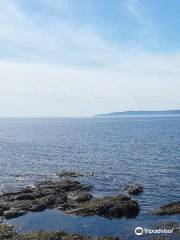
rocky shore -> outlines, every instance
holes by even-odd
[[[176,214],[180,214],[180,202],[171,202],[171,203],[164,205],[157,209],[151,212],[154,215],[169,215]]]
[[[122,239],[118,237],[94,237],[84,236],[79,234],[73,233],[69,233],[62,231],[51,232],[43,231],[30,232],[25,234],[21,234],[17,233],[13,226],[6,224],[0,224],[0,240],[120,240]],[[169,227],[174,229],[174,232],[179,232],[179,228],[177,224],[172,223],[167,224],[161,224],[158,226],[156,226],[156,228],[163,227]],[[167,236],[157,236],[151,237],[147,236],[146,238],[145,236],[145,240],[170,240],[172,239]]]
[[[36,232],[32,232],[24,234],[18,234],[11,225],[5,224],[0,224],[0,240],[120,240],[119,238],[115,237],[102,237],[94,238],[86,236],[83,236],[79,234],[71,233],[67,233],[63,231],[51,232],[40,231]]]
[[[63,213],[86,217],[96,215],[111,219],[116,218],[134,218],[139,214],[140,208],[137,201],[133,200],[129,196],[122,194],[114,196],[107,196],[99,198],[94,197],[91,192],[93,187],[90,185],[85,185],[73,179],[79,176],[84,176],[84,174],[73,172],[64,172],[58,172],[59,180],[53,181],[44,181],[32,187],[27,187],[15,192],[4,193],[0,195],[0,218],[1,222],[7,219],[15,218],[19,216],[27,214],[29,212],[39,212],[48,209],[57,209],[65,212]],[[13,240],[35,240],[58,240],[56,239],[69,240],[118,240],[119,238],[111,237],[91,238],[93,237],[78,235],[80,234],[67,233],[63,231],[53,232],[49,232],[41,231],[22,234],[17,233],[13,227],[7,224],[0,224],[0,240],[8,239]],[[151,214],[155,215],[178,214],[180,213],[180,202],[172,202],[172,203],[164,205],[159,208],[152,211]],[[137,183],[132,185],[128,185],[125,190],[128,195],[137,195],[143,193],[143,187]],[[169,239],[162,236],[150,238],[147,239],[156,240],[160,240]],[[179,231],[179,227],[174,229]]]
[[[42,211],[46,209],[56,208],[63,211],[68,214],[73,214],[83,216],[97,215],[102,216],[108,218],[119,218],[123,217],[130,218],[137,216],[139,212],[139,207],[138,203],[125,195],[111,196],[100,198],[95,198],[91,195],[90,191],[92,188],[92,186],[88,186],[80,183],[81,182],[66,179],[66,180],[42,182],[34,187],[27,187],[17,192],[5,193],[0,196],[0,214],[1,218],[9,219],[23,215],[29,212],[35,212]]]

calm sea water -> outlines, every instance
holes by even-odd
[[[151,218],[146,217],[146,212],[162,204],[174,201],[179,200],[180,172],[180,116],[140,116],[136,117],[84,118],[30,119],[0,119],[0,191],[8,191],[23,186],[31,184],[44,179],[55,178],[55,172],[62,170],[76,170],[82,172],[95,172],[95,177],[85,177],[80,180],[86,183],[91,183],[94,187],[94,194],[98,196],[121,193],[124,185],[131,183],[138,182],[144,186],[144,192],[142,195],[135,197],[139,202],[141,206],[141,211],[140,215],[137,219],[129,220],[129,224],[135,224],[147,221]],[[97,234],[109,234],[108,229],[113,229],[114,234],[119,233],[120,229],[124,232],[127,227],[123,219],[112,221],[102,219],[98,220],[93,217],[93,221],[105,221],[110,224],[109,228],[104,224]],[[68,221],[75,231],[84,233],[83,226],[73,226],[73,217],[64,216],[64,223],[66,217],[70,219]],[[91,224],[87,225],[85,233],[92,234],[93,232]],[[180,220],[171,216],[166,218],[168,220]],[[66,230],[68,223],[59,225]],[[92,218],[83,218],[83,224],[86,225],[86,221]],[[52,213],[45,212],[44,214],[50,217]],[[62,213],[57,219],[62,219]],[[25,216],[18,219],[27,217]]]

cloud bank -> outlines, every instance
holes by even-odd
[[[171,109],[180,108],[179,90],[180,86],[180,72],[179,68],[180,60],[180,55],[178,51],[171,53],[165,52],[161,53],[149,51],[143,46],[156,43],[158,38],[153,26],[151,19],[143,14],[143,9],[137,0],[125,1],[121,5],[121,11],[126,15],[127,19],[134,19],[135,25],[138,29],[137,34],[131,39],[123,39],[121,35],[117,37],[105,37],[101,30],[97,29],[99,13],[95,12],[96,7],[92,4],[81,6],[83,12],[89,10],[92,17],[91,21],[77,17],[81,3],[75,4],[71,1],[47,1],[32,1],[30,5],[22,4],[27,1],[6,1],[2,0],[0,4],[0,108],[0,116],[90,116],[94,114],[114,111],[152,109]]]

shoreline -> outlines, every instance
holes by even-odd
[[[78,217],[82,218],[82,221],[86,222],[85,218],[99,216],[101,222],[102,217],[108,221],[113,221],[110,219],[118,219],[124,217],[129,218],[133,217],[131,221],[135,221],[139,213],[139,208],[138,203],[126,195],[112,196],[98,198],[94,198],[91,194],[92,186],[82,184],[78,181],[74,180],[80,176],[84,176],[84,174],[70,171],[59,173],[60,179],[55,181],[42,182],[31,188],[29,187],[23,188],[17,192],[5,193],[0,196],[0,200],[1,216],[2,214],[2,208],[4,208],[3,212],[5,220],[0,225],[14,222],[16,226],[16,221],[22,218],[26,219],[30,216],[36,218],[35,213],[42,213],[43,216],[39,215],[41,220],[43,217],[53,216],[53,208],[57,209],[56,211],[60,210],[59,217],[71,216],[75,215]],[[177,206],[177,211],[172,205],[172,213],[171,210],[171,205],[167,205],[167,212],[164,207],[154,210],[154,215],[171,215],[180,213],[180,204],[178,201]],[[122,236],[114,236],[110,235],[110,238],[102,238],[102,234],[98,239],[117,239]],[[130,186],[129,190],[132,194],[132,189],[135,189],[135,196],[137,192],[137,185],[133,186]],[[44,234],[55,236],[58,233],[50,233],[46,231]],[[149,212],[149,217],[153,219],[152,213]],[[143,194],[141,186],[140,190],[139,194]],[[28,211],[33,213],[31,215],[27,215]],[[135,204],[133,208],[130,208],[131,204]],[[65,216],[60,215],[62,210],[64,215]],[[94,239],[96,238],[88,237],[87,239]],[[131,212],[134,207],[135,213]],[[78,234],[88,235],[80,232]],[[124,214],[124,210],[121,210],[126,206]],[[49,213],[45,211],[48,208]],[[64,229],[56,229],[60,231]],[[67,233],[67,236],[72,236]],[[86,239],[86,236],[81,238]],[[56,214],[54,211],[54,217]],[[58,219],[58,212],[57,214],[57,219]],[[30,231],[24,231],[28,233]],[[162,212],[160,212],[161,208]]]

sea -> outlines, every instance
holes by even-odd
[[[83,183],[94,185],[92,194],[97,197],[109,195],[126,194],[125,189],[126,185],[137,183],[143,186],[145,192],[132,198],[138,201],[140,205],[140,213],[138,217],[131,219],[107,219],[99,216],[83,217],[72,216],[56,210],[48,210],[38,213],[32,213],[13,219],[6,221],[16,226],[18,232],[26,232],[34,230],[62,230],[84,234],[91,236],[119,236],[123,239],[128,240],[137,239],[133,229],[139,226],[143,228],[152,227],[161,223],[180,223],[180,215],[160,216],[152,216],[149,212],[164,204],[174,201],[180,201],[180,115],[169,116],[132,116],[110,117],[68,118],[0,118],[0,192],[15,191],[27,185],[33,185],[42,180],[57,180],[58,176],[55,174],[59,171],[77,171],[86,175],[77,179]],[[179,239],[175,236],[169,235],[170,239]]]

